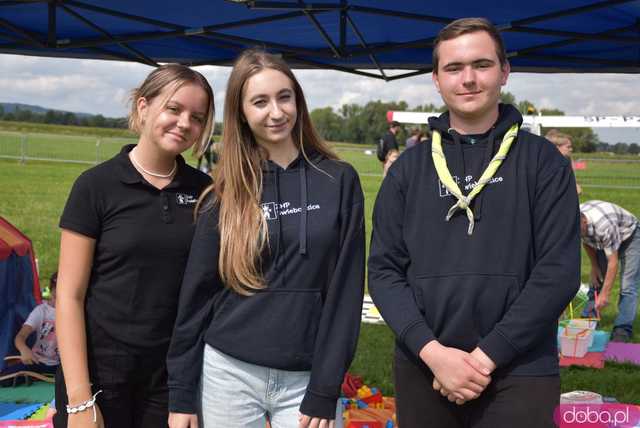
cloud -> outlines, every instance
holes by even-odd
[[[100,113],[106,116],[123,116],[127,114],[127,100],[129,91],[141,83],[152,68],[141,64],[109,61],[44,58],[0,54],[0,102],[16,102],[36,104],[46,107],[79,112]],[[638,82],[636,75],[624,74],[546,74],[512,73],[505,89],[514,94],[518,101],[528,100],[538,107],[557,108],[569,115],[640,115],[640,99],[637,95]],[[429,103],[441,105],[442,101],[431,81],[431,76],[427,74],[391,82],[329,70],[296,70],[295,74],[303,87],[310,109],[330,106],[336,109],[344,103],[365,103],[372,100],[393,101],[404,100],[412,107]],[[230,71],[229,67],[204,66],[196,68],[205,75],[214,89],[217,121],[221,121],[226,84]],[[629,134],[637,136],[640,132]]]

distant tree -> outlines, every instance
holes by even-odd
[[[4,115],[5,111],[3,106],[1,104],[0,107],[0,118],[1,120]]]
[[[25,122],[29,122],[32,120],[33,114],[31,110],[23,109],[16,108],[15,115],[15,120],[18,121]]]
[[[215,124],[214,131],[214,135],[222,135],[223,129],[223,122],[216,122]],[[126,127],[128,126],[126,118],[123,118],[124,126],[122,127]]]
[[[93,116],[93,126],[98,127],[104,127],[106,122],[105,117],[100,114]]]
[[[420,105],[410,111],[421,112],[442,112],[446,111],[446,106],[443,105],[439,106],[439,107],[432,103],[427,103],[429,104]]]
[[[503,92],[501,92],[500,97],[500,101],[505,104],[511,104],[515,106],[517,105],[516,102],[515,96],[511,93],[507,91]]]
[[[63,114],[62,119],[62,124],[67,125],[77,125],[77,119],[75,114],[70,112],[67,112]]]
[[[558,109],[554,108],[549,109],[545,108],[541,109],[540,110],[540,114],[543,116],[564,116],[565,114],[564,112]]]
[[[573,149],[575,152],[590,153],[599,151],[598,146],[600,142],[598,137],[591,128],[553,128],[570,136],[572,141]],[[545,135],[551,128],[542,128],[541,135]]]
[[[537,114],[537,110],[533,103],[527,100],[523,100],[525,101],[518,102],[516,106],[522,115],[530,115]]]
[[[52,110],[47,110],[45,114],[45,118],[44,122],[50,124],[56,123],[55,120],[56,116],[56,112]]]
[[[633,154],[635,155],[640,154],[640,145],[637,143],[630,143],[627,151],[629,154]]]
[[[613,151],[617,154],[623,154],[627,153],[628,149],[627,144],[622,142],[617,142],[613,147]]]
[[[327,141],[343,141],[343,133],[344,119],[339,115],[335,113],[331,107],[327,107],[323,108],[315,109],[310,113],[311,119],[320,135]]]

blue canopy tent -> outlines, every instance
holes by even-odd
[[[0,0],[0,53],[46,56],[135,61],[153,65],[162,62],[178,62],[193,65],[229,65],[243,48],[258,46],[280,53],[295,67],[334,69],[389,80],[430,72],[432,43],[437,32],[452,19],[468,16],[484,16],[497,25],[504,36],[513,71],[546,72],[613,72],[636,73],[640,71],[640,0],[539,0],[531,2],[480,1],[430,2],[415,0],[319,0],[315,1],[185,0],[178,2],[162,2],[147,0]]]

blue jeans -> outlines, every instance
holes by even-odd
[[[310,375],[310,371],[286,371],[250,364],[234,358],[219,351],[209,345],[205,345],[201,389],[201,404],[202,426],[206,428],[222,427],[229,428],[264,428],[268,417],[273,428],[298,428],[299,408],[306,391]],[[336,428],[341,427],[341,412],[337,412]]]
[[[621,245],[618,253],[619,257],[620,283],[620,294],[618,304],[618,314],[614,322],[614,329],[622,329],[631,335],[634,321],[637,313],[639,289],[640,289],[640,227],[637,227],[634,233],[626,240]],[[589,299],[583,311],[583,316],[587,317],[591,317],[595,316],[595,295],[593,287],[589,290]],[[607,261],[606,257],[602,251],[597,251],[598,260],[598,264],[603,275],[606,273]]]

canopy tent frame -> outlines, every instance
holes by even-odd
[[[271,51],[278,52],[295,66],[337,70],[389,81],[432,72],[431,64],[418,64],[392,76],[384,70],[389,68],[378,55],[410,49],[432,49],[434,37],[425,37],[402,41],[372,42],[367,40],[365,33],[354,18],[354,14],[360,14],[445,25],[456,18],[354,4],[352,0],[332,2],[229,0],[250,11],[276,11],[272,15],[251,17],[195,27],[191,27],[135,14],[79,0],[0,0],[0,39],[10,43],[0,43],[0,53],[29,53],[29,48],[35,48],[33,55],[108,59],[130,61],[156,66],[160,61],[132,45],[132,43],[166,39],[187,39],[198,44],[237,52],[252,46],[260,46]],[[640,72],[640,59],[615,59],[548,53],[549,49],[565,47],[592,41],[606,42],[626,46],[640,46],[640,19],[636,18],[633,24],[591,33],[550,28],[538,26],[560,18],[573,17],[631,3],[638,0],[606,0],[513,20],[505,23],[496,23],[498,30],[505,33],[558,37],[560,40],[508,51],[509,59],[515,58],[569,64],[562,67],[511,67],[516,71],[559,72],[574,65],[595,66],[593,71]],[[293,20],[303,17],[307,20],[324,42],[325,46],[307,47],[238,35],[228,34],[222,31]],[[47,28],[40,31],[21,27],[2,17],[2,10],[17,5],[41,5],[47,9]],[[132,23],[157,27],[156,31],[115,33],[87,17],[87,13],[121,19]],[[59,38],[59,19],[62,13],[71,17],[97,34],[89,37]],[[230,65],[231,59],[210,57],[180,61],[193,65]],[[317,16],[336,13],[338,33],[333,35],[323,25]],[[331,60],[348,60],[359,57],[366,58],[364,62],[337,64]],[[352,31],[356,43],[347,43],[347,32]],[[619,35],[625,32],[635,32],[638,36]],[[115,51],[114,46],[120,47],[121,52]],[[87,49],[79,54],[76,49]]]

